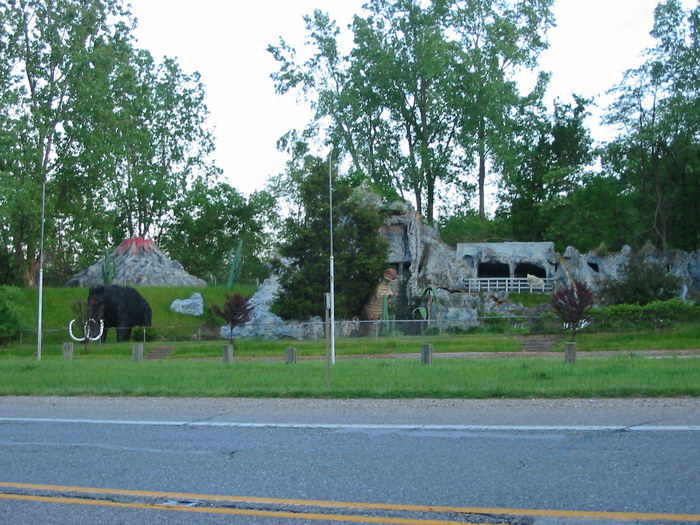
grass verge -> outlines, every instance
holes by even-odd
[[[278,362],[240,361],[228,366],[219,361],[173,360],[133,362],[125,359],[73,360],[50,359],[39,361],[0,359],[0,395],[50,395],[73,396],[83,395],[205,397],[294,397],[317,398],[518,398],[655,397],[700,396],[700,358],[647,359],[632,355],[600,359],[582,360],[571,366],[558,360],[536,359],[458,360],[440,359],[428,367],[417,360],[340,360],[331,370],[331,388],[327,387],[325,361],[309,361],[291,365]]]

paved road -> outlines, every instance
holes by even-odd
[[[380,522],[385,523],[628,523],[700,522],[700,399],[656,400],[398,400],[384,401],[200,399],[46,398],[5,397],[0,401],[0,523],[290,523]]]

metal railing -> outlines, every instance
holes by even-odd
[[[467,292],[494,291],[503,291],[521,293],[527,292],[532,293],[551,293],[554,289],[554,279],[550,278],[472,278],[464,280]]]

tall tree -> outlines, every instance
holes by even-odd
[[[267,253],[271,246],[271,235],[268,228],[277,222],[276,199],[268,192],[256,192],[247,198],[227,183],[211,184],[199,179],[184,198],[176,204],[159,241],[159,246],[180,263],[192,274],[205,278],[212,276],[222,279],[227,275],[231,257],[239,241],[243,241],[245,265],[243,269],[244,276],[263,277],[254,273],[258,266],[254,263]]]
[[[0,213],[6,226],[0,233],[1,244],[15,259],[14,267],[22,271],[26,284],[33,284],[38,260],[41,189],[46,182],[47,261],[58,275],[90,260],[127,236],[147,234],[157,238],[172,206],[183,197],[193,180],[218,173],[208,160],[214,144],[205,124],[207,114],[203,87],[197,75],[184,74],[172,58],[157,64],[148,52],[135,49],[132,33],[134,23],[122,0],[0,0],[0,80],[0,169]]]
[[[322,315],[324,310],[324,294],[329,290],[330,230],[328,163],[316,157],[308,156],[301,165],[288,171],[285,194],[297,202],[296,212],[286,218],[282,231],[279,251],[282,261],[280,283],[284,291],[277,298],[271,310],[283,318],[302,319]],[[376,209],[364,207],[353,198],[351,179],[337,176],[337,170],[333,170],[333,225],[335,272],[336,313],[341,317],[350,318],[359,316],[362,308],[385,268],[388,244],[378,234],[382,219]]]
[[[546,33],[554,23],[551,7],[554,0],[522,0],[514,2],[506,0],[455,1],[453,11],[454,21],[452,25],[459,37],[462,48],[461,73],[463,85],[467,86],[461,106],[466,108],[461,128],[460,141],[463,148],[476,156],[479,214],[483,217],[485,213],[485,190],[489,160],[497,163],[506,143],[510,140],[513,124],[512,120],[522,107],[536,102],[547,80],[547,76],[541,74],[532,97],[521,97],[515,79],[515,74],[523,70],[535,68],[540,53],[548,47]]]
[[[532,67],[539,52],[545,46],[543,35],[551,23],[550,0],[524,1],[512,6],[503,0],[457,1],[371,0],[364,6],[365,14],[355,16],[353,22],[354,50],[342,55],[338,45],[338,28],[326,15],[318,11],[306,19],[313,58],[298,64],[294,50],[283,41],[269,48],[281,66],[272,76],[279,94],[298,89],[307,98],[316,114],[305,136],[321,135],[352,159],[352,167],[378,185],[391,186],[399,193],[413,195],[417,210],[433,221],[437,191],[442,187],[449,187],[472,163],[473,153],[478,150],[484,168],[479,178],[483,190],[487,157],[493,157],[492,145],[503,127],[500,123],[521,99],[510,76],[519,68]]]
[[[26,284],[34,284],[39,257],[41,187],[46,182],[51,190],[47,192],[48,232],[52,232],[51,212],[57,200],[52,185],[59,161],[59,152],[66,141],[66,128],[70,126],[70,110],[80,99],[88,99],[97,85],[103,85],[112,65],[111,53],[127,39],[129,28],[124,21],[126,14],[118,0],[92,0],[88,2],[73,0],[25,0],[17,2],[4,0],[0,2],[0,39],[2,52],[0,69],[6,82],[0,89],[1,115],[3,165],[0,172],[2,192],[2,214],[6,224],[3,241],[13,252],[17,267],[22,273]]]
[[[622,128],[622,134],[608,146],[603,165],[622,179],[640,214],[639,236],[653,241],[664,250],[671,247],[694,250],[700,247],[700,234],[696,226],[700,218],[700,96],[700,5],[686,12],[678,0],[666,0],[658,5],[655,11],[655,23],[651,33],[657,44],[646,53],[647,59],[640,67],[627,72],[621,84],[612,91],[619,96],[609,109],[607,121]]]
[[[507,151],[503,151],[496,165],[503,175],[501,180],[499,198],[502,207],[501,212],[508,216],[513,238],[520,241],[540,241],[551,239],[552,231],[551,226],[570,194],[578,188],[584,178],[584,170],[593,161],[592,139],[585,123],[587,101],[574,95],[574,105],[555,100],[553,112],[550,116],[542,106],[535,111],[526,111],[517,118]]]

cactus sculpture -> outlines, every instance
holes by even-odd
[[[227,288],[231,289],[233,285],[237,280],[239,276],[242,263],[242,252],[243,242],[244,241],[240,240],[237,246],[230,264],[230,269],[228,278],[227,283]]]
[[[103,259],[102,274],[103,280],[103,284],[107,285],[112,284],[115,276],[115,270],[116,270],[114,261],[107,253]]]

